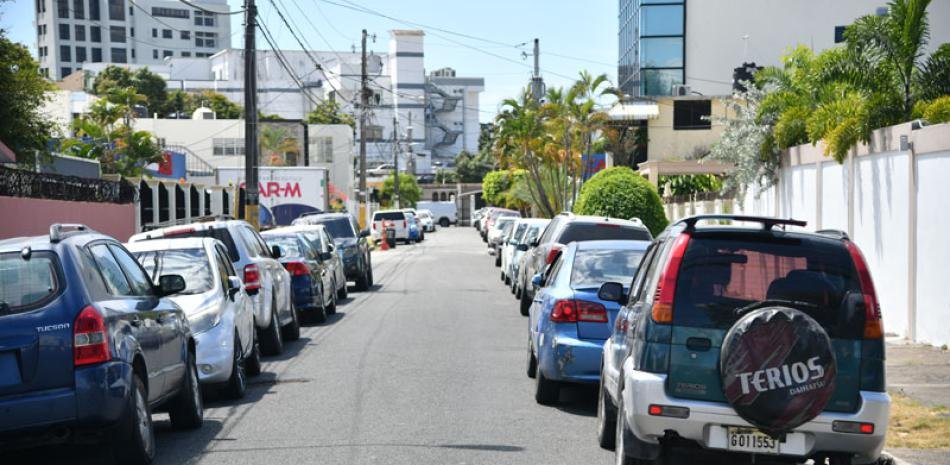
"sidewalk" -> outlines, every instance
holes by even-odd
[[[898,338],[888,338],[886,350],[886,371],[888,390],[894,397],[905,396],[903,402],[895,402],[895,407],[899,403],[902,410],[907,410],[907,404],[912,409],[915,403],[919,403],[924,409],[918,409],[925,413],[924,418],[943,423],[950,423],[950,411],[944,407],[950,407],[950,351],[926,345],[914,344]],[[893,429],[887,433],[889,437],[887,451],[901,462],[917,465],[950,465],[950,448],[929,449],[891,446],[901,440],[914,438],[934,429],[927,424],[921,424],[918,429],[903,425],[918,432],[900,433]],[[893,417],[897,409],[893,409],[891,425],[896,424]]]

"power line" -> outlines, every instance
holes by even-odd
[[[259,22],[258,25],[266,42],[270,45],[280,65],[288,74],[294,82],[300,89],[302,94],[315,106],[319,106],[322,102],[322,98],[320,98],[320,102],[314,100],[312,95],[307,90],[301,79],[299,79],[274,41],[272,35],[267,27],[263,22]]]

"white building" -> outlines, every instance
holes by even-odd
[[[35,25],[37,33],[37,49],[41,72],[48,77],[55,80],[64,78],[87,63],[161,64],[166,57],[207,57],[229,45],[231,37],[230,22],[227,16],[214,14],[207,11],[229,11],[227,0],[193,0],[201,9],[170,0],[35,0]]]
[[[439,70],[427,78],[424,65],[424,32],[415,30],[392,30],[387,51],[369,53],[367,68],[370,92],[367,128],[368,133],[367,158],[370,166],[392,162],[394,157],[394,132],[399,140],[397,151],[401,169],[414,168],[419,173],[431,172],[435,164],[449,164],[461,150],[476,152],[480,130],[478,122],[479,95],[484,89],[484,79],[457,77],[452,69]],[[288,74],[273,50],[260,50],[257,54],[258,84],[258,110],[265,114],[275,114],[290,120],[301,120],[326,98],[340,102],[342,110],[359,120],[359,99],[361,54],[348,51],[304,51],[286,50],[279,52],[293,72]],[[243,64],[243,49],[225,49],[207,58],[181,58],[176,55],[148,68],[167,80],[169,90],[180,89],[191,91],[209,89],[223,94],[244,107]],[[109,64],[91,62],[83,67],[90,78]],[[132,70],[144,65],[128,65]]]

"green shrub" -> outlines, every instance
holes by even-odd
[[[923,110],[923,118],[932,124],[936,124],[950,122],[950,96],[943,96],[929,102]]]
[[[655,187],[628,167],[613,167],[601,171],[583,184],[573,210],[576,214],[603,216],[625,219],[638,217],[654,236],[658,234],[668,225],[661,199]]]

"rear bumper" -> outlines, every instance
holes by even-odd
[[[355,280],[363,276],[359,264],[359,258],[357,255],[352,257],[343,259],[344,267],[344,273],[346,278],[351,281]]]
[[[311,279],[305,276],[300,276],[292,278],[292,295],[293,303],[296,308],[307,308],[315,306],[319,306],[318,297],[313,291]]]
[[[541,333],[537,351],[539,368],[546,378],[558,381],[578,383],[599,383],[601,361],[604,341],[579,339],[557,334],[551,336]]]
[[[60,388],[22,394],[0,399],[0,444],[31,445],[53,442],[60,442],[71,433],[81,430],[98,430],[114,426],[122,417],[126,410],[131,389],[132,377],[132,366],[122,361],[114,361],[75,369],[75,387]],[[25,444],[22,438],[28,438]]]
[[[682,438],[693,441],[707,449],[727,450],[727,426],[752,426],[744,420],[727,404],[674,398],[667,396],[665,389],[666,376],[634,370],[629,358],[624,366],[624,387],[622,392],[627,423],[632,431],[640,440],[654,444],[669,431],[674,431]],[[884,445],[891,401],[887,393],[880,392],[860,391],[861,407],[856,413],[842,413],[826,412],[788,433],[784,442],[780,443],[780,455],[806,457],[821,453],[844,453],[853,454],[855,463],[863,464],[875,462],[880,456]],[[837,421],[868,422],[875,424],[875,433],[868,435],[832,432],[832,422]],[[681,419],[648,415],[647,411],[649,404],[657,404],[689,407],[689,418]]]

